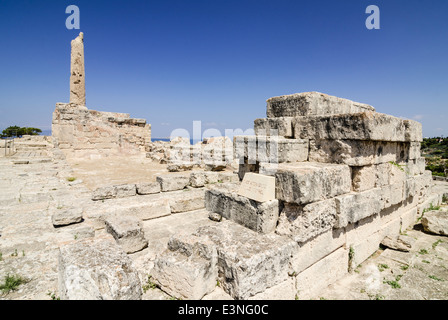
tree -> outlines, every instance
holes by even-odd
[[[2,131],[1,137],[3,138],[8,137],[19,137],[25,135],[38,135],[43,132],[42,131],[41,129],[37,128],[27,127],[11,126]]]

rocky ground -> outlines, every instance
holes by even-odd
[[[0,299],[29,300],[58,298],[58,246],[87,237],[112,237],[105,230],[97,227],[92,214],[85,217],[82,223],[57,228],[53,226],[52,217],[55,212],[74,207],[90,207],[101,211],[111,207],[132,204],[137,199],[123,199],[109,200],[92,205],[92,190],[103,182],[114,183],[114,172],[128,178],[126,184],[140,178],[146,172],[148,181],[152,181],[151,175],[166,171],[160,164],[150,165],[150,160],[139,164],[136,158],[132,166],[122,164],[119,170],[100,162],[93,163],[56,160],[50,151],[29,152],[16,157],[0,158],[0,286],[4,284],[7,275],[20,277],[24,282],[11,292],[3,290]],[[320,293],[315,299],[361,300],[368,299],[384,300],[429,299],[448,299],[448,237],[432,234],[424,231],[419,222],[413,229],[407,230],[405,234],[415,240],[409,253],[380,247],[376,253],[346,276]],[[144,221],[143,228],[148,244],[146,249],[129,255],[139,272],[144,292],[143,299],[171,299],[168,295],[153,287],[148,276],[151,272],[155,255],[165,249],[169,236],[179,231],[194,231],[198,226],[213,224],[204,208]],[[227,295],[218,287],[204,299],[229,299]],[[171,193],[170,197],[185,197],[189,192],[180,191]],[[152,201],[152,196],[140,196],[139,202]],[[448,210],[448,206],[443,206],[441,210]]]

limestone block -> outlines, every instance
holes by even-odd
[[[236,224],[231,221],[227,220],[212,226],[202,227],[197,230],[194,235],[202,238],[209,239],[214,242],[218,253],[218,263],[220,282],[223,289],[235,299],[247,299],[270,288],[287,280],[289,271],[289,263],[292,253],[298,245],[290,239],[273,234],[260,234]]]
[[[409,159],[414,159],[421,158],[421,143],[419,142],[410,142],[409,155]]]
[[[350,169],[347,165],[328,164],[308,162],[304,163],[286,164],[279,164],[275,175],[276,181],[276,198],[283,201],[291,203],[302,204],[323,200],[342,194],[350,192],[351,188],[351,174]]]
[[[412,246],[412,245],[415,241],[415,239],[411,238],[412,237],[401,235],[399,235],[395,237],[391,236],[387,236],[381,241],[381,245],[391,249],[405,252],[409,252]]]
[[[410,197],[414,197],[416,195],[417,191],[416,186],[416,182],[414,178],[412,177],[413,178],[409,178],[404,181],[403,190],[403,199],[406,199]]]
[[[199,300],[207,294],[212,292],[215,289],[217,281],[217,269],[214,264],[207,260],[200,257],[192,256],[188,257],[178,252],[174,252],[167,250],[161,256],[156,258],[152,275],[155,281],[162,289],[162,290],[175,297],[187,300]]]
[[[380,141],[407,142],[406,127],[403,119],[380,113],[374,112],[362,112],[360,113],[316,116],[300,117],[293,118],[294,137],[297,139],[332,140],[369,140]]]
[[[201,209],[205,207],[204,196],[204,190],[200,189],[201,190],[193,190],[185,189],[179,197],[173,197],[169,199],[170,208],[172,213],[176,213],[189,211]]]
[[[406,172],[410,175],[420,175],[424,173],[425,171],[426,166],[426,162],[424,157],[420,157],[409,161],[406,165]]]
[[[410,141],[419,142],[423,141],[422,130],[422,124],[416,121],[412,120],[404,120],[404,122],[406,129],[406,135],[405,137],[406,141]]]
[[[352,171],[352,188],[354,192],[359,192],[375,188],[377,184],[377,167],[374,165],[368,165],[370,166],[351,167]]]
[[[299,247],[294,251],[291,260],[291,266],[294,272],[298,274],[315,263],[344,245],[346,241],[346,238],[344,229],[333,229],[325,232],[302,243],[299,243]]]
[[[105,223],[107,232],[111,234],[117,242],[123,249],[127,253],[133,253],[142,250],[148,246],[148,241],[145,239],[143,230],[139,219],[130,216],[112,215],[105,219]]]
[[[303,205],[285,203],[284,207],[281,213],[276,231],[277,234],[287,236],[298,242],[304,242],[325,232],[332,229],[336,219],[336,204],[334,198]]]
[[[190,174],[190,178],[189,185],[196,188],[205,186],[206,184],[213,183],[217,183],[219,179],[219,175],[218,172],[211,172],[195,171]]]
[[[261,203],[254,200],[251,200],[243,196],[238,195],[236,190],[230,190],[225,187],[218,186],[205,192],[205,208],[210,211],[221,214],[224,218],[229,219],[250,229],[260,233],[269,233],[274,231],[279,217],[279,203],[277,199]]]
[[[97,239],[85,239],[63,246],[59,248],[59,263],[58,267],[59,277],[59,292],[61,300],[140,300],[142,295],[141,283],[137,272],[133,265],[131,260],[113,240]]]
[[[135,196],[136,194],[136,185],[134,184],[124,184],[122,185],[118,185],[114,186],[116,190],[116,198],[122,198],[126,197]]]
[[[274,97],[267,100],[267,118],[304,116],[315,115],[340,114],[370,111],[376,111],[373,107],[369,105],[351,101],[346,99],[340,98],[317,92],[307,92],[295,94]]]
[[[349,254],[348,250],[342,247],[338,249],[300,273],[296,277],[296,287],[298,291],[298,299],[306,299],[317,298],[313,295],[317,295],[319,291],[341,278],[348,273],[348,258]]]
[[[392,184],[382,187],[381,188],[381,196],[382,200],[383,208],[387,208],[393,205],[394,205],[398,204],[404,200],[403,195],[404,197],[404,182],[397,182],[399,183]]]
[[[375,141],[353,140],[338,140],[310,139],[309,161],[346,164],[352,166],[364,166],[392,162],[400,163],[409,161],[409,143],[399,142]]]
[[[161,190],[160,183],[156,182],[153,182],[149,183],[140,183],[136,185],[136,190],[137,194],[141,195],[145,195],[158,193],[162,191]]]
[[[264,202],[268,201],[275,200],[275,177],[253,173],[246,173],[238,191],[238,195],[243,196],[255,201],[260,202]]]
[[[179,173],[181,174],[165,174],[157,176],[157,182],[159,182],[161,186],[161,191],[164,192],[170,191],[181,190],[188,186],[190,180],[190,176],[189,174],[185,174]]]
[[[293,136],[292,124],[291,120],[294,119],[291,117],[280,117],[276,118],[270,118],[256,119],[254,122],[254,130],[256,135],[267,136],[275,135],[289,138]]]
[[[100,200],[109,199],[115,198],[116,196],[117,189],[113,186],[104,186],[106,187],[101,187],[96,189],[93,193],[92,196],[92,200],[96,201]]]
[[[408,210],[404,213],[402,214],[401,219],[401,231],[403,232],[407,229],[413,227],[416,221],[417,217],[417,208],[415,207],[413,208]]]
[[[378,188],[373,189],[357,193],[354,192],[347,194],[335,197],[337,212],[335,227],[340,228],[345,227],[349,224],[354,223],[368,217],[379,213],[383,207],[382,196],[382,189]]]
[[[351,243],[347,242],[347,246],[351,252],[350,268],[354,269],[357,266],[363,262],[368,258],[376,251],[379,249],[379,245],[384,236],[381,231],[377,231],[370,235],[361,239],[358,243]]]
[[[270,288],[266,290],[248,298],[248,300],[268,301],[277,300],[277,301],[282,300],[295,300],[297,292],[295,282],[295,277],[290,277],[282,283],[277,284]]]
[[[308,157],[309,141],[306,139],[289,139],[276,136],[236,136],[234,139],[234,154],[236,158],[240,160],[240,164],[244,163],[243,160],[247,159],[247,164],[254,164],[257,162],[280,163],[290,162],[307,161]]]
[[[428,210],[432,207],[430,206],[434,207],[438,206],[440,203],[439,195],[435,193],[431,193],[426,197],[424,202],[418,205],[418,215],[420,216],[425,213],[423,212]]]
[[[156,199],[149,202],[143,201],[136,203],[124,204],[116,208],[112,207],[105,212],[107,215],[108,213],[113,214],[117,213],[123,216],[131,216],[139,219],[144,221],[161,217],[166,216],[171,214],[171,210],[170,203],[169,199]]]
[[[63,209],[57,209],[52,216],[52,223],[54,227],[64,226],[76,223],[82,222],[83,218],[83,209],[78,207],[74,207],[76,208],[70,208],[65,210]]]
[[[439,210],[437,211],[429,211],[424,213],[422,220],[422,224],[425,231],[436,234],[441,235],[448,236],[448,212]]]

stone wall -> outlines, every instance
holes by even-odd
[[[52,127],[52,134],[55,146],[60,148],[64,152],[67,157],[100,157],[121,154],[136,154],[145,152],[145,148],[151,141],[151,125],[146,123],[146,119],[135,119],[124,113],[105,112],[90,110],[85,107],[71,103],[57,103],[56,108],[53,114]]]
[[[319,291],[351,271],[375,252],[385,237],[396,237],[407,228],[412,226],[431,204],[435,206],[441,202],[441,195],[432,192],[431,171],[425,171],[425,161],[420,154],[420,143],[422,139],[422,128],[420,123],[375,112],[371,106],[315,92],[272,98],[267,101],[267,118],[254,120],[256,136],[239,136],[234,139],[234,153],[239,161],[239,175],[242,180],[247,171],[275,177],[276,199],[262,203],[240,196],[237,185],[221,185],[205,193],[206,208],[211,212],[218,213],[225,219],[213,228],[202,228],[190,236],[174,236],[168,245],[167,251],[156,259],[154,277],[162,289],[177,297],[198,299],[207,294],[217,280],[230,296],[236,299],[279,298],[311,298]],[[176,287],[172,280],[184,273],[191,279],[182,287]],[[195,265],[201,272],[192,274]]]

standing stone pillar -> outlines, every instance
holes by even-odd
[[[83,33],[81,32],[77,38],[71,41],[71,65],[70,88],[70,102],[75,104],[84,106],[86,105],[85,84],[85,78],[84,55]]]

